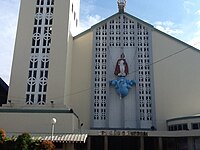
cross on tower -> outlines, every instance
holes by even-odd
[[[120,13],[123,13],[125,9],[126,5],[126,0],[119,0],[117,1],[118,5],[118,8]]]

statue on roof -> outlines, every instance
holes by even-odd
[[[126,5],[126,0],[119,0],[117,1],[118,5],[118,8],[120,13],[123,13],[125,9]]]

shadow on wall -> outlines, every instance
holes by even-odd
[[[9,88],[7,84],[1,79],[3,78],[0,78],[0,106],[2,106],[2,104],[6,104],[7,103],[8,89]]]

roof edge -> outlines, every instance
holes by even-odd
[[[168,122],[180,120],[189,119],[193,119],[200,118],[200,116],[194,116],[196,115],[192,116],[186,116],[174,118],[166,120],[166,122]]]
[[[0,113],[72,113],[72,114],[74,113],[70,110],[66,109],[26,109],[12,108],[0,108]]]
[[[133,19],[138,21],[139,22],[140,22],[149,27],[153,30],[158,32],[171,38],[187,46],[189,47],[187,48],[191,48],[197,51],[198,52],[200,52],[200,49],[196,48],[193,46],[177,38],[162,31],[156,28],[151,24],[144,21],[126,12],[121,13],[119,12],[118,12],[114,14],[109,17],[108,17],[105,19],[104,19],[101,21],[95,24],[88,29],[75,36],[73,39],[74,39],[78,38],[92,30],[98,26],[104,23],[108,20],[115,16],[117,16],[119,14],[124,14]]]
[[[168,37],[173,39],[187,46],[189,47],[187,48],[191,48],[197,51],[198,52],[200,52],[200,49],[196,48],[193,46],[177,38],[162,31],[154,27],[153,30],[154,30],[166,36],[168,36]]]
[[[121,13],[119,12],[116,13],[108,17],[93,25],[91,27],[75,36],[72,38],[74,39],[78,38],[83,35],[95,28],[100,25],[104,23],[108,20],[120,14],[122,14],[126,15],[131,18],[140,22],[150,27],[150,28],[154,28],[154,26],[136,17],[126,12]]]
[[[88,29],[87,29],[73,37],[73,40],[78,38],[87,33],[91,31],[91,27]]]
[[[121,14],[127,15],[129,17],[142,23],[152,28],[154,28],[154,26],[136,17],[126,12],[121,13],[119,12],[116,13],[107,18],[92,26],[91,25],[91,29],[97,27],[95,26],[100,26],[98,25],[102,24],[113,17],[118,15]]]

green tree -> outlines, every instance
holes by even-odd
[[[24,134],[20,135],[17,137],[15,149],[18,150],[30,150],[30,148],[32,141],[30,134],[26,133],[22,133]]]
[[[32,141],[32,142],[29,148],[31,149],[29,150],[40,150],[40,146],[41,142],[39,140],[36,140]]]

